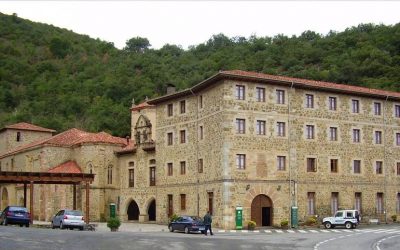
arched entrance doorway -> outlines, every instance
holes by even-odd
[[[132,200],[129,205],[127,211],[128,216],[128,220],[139,220],[139,214],[140,214],[138,205],[137,204],[134,200]]]
[[[8,192],[6,188],[3,188],[2,192],[1,201],[1,208],[2,210],[6,208],[8,204]]]
[[[149,221],[156,221],[156,201],[154,200],[153,199],[148,208],[148,211]]]
[[[252,202],[251,207],[251,220],[255,221],[256,222],[258,226],[271,226],[272,224],[273,205],[271,200],[268,196],[261,194],[255,197]]]

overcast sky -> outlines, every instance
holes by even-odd
[[[123,48],[127,39],[138,36],[148,38],[153,48],[159,48],[168,43],[182,46],[183,48],[205,42],[214,34],[223,33],[229,37],[238,36],[250,37],[253,33],[258,36],[274,36],[278,34],[293,35],[298,35],[307,30],[312,30],[322,34],[327,34],[330,30],[341,31],[348,27],[355,26],[361,23],[394,24],[400,22],[400,1],[282,1],[276,2],[270,1],[126,1],[7,1],[0,0],[0,12],[7,14],[17,13],[19,17],[72,30],[77,33],[86,34],[93,38],[98,38],[109,42],[113,42],[116,47]]]

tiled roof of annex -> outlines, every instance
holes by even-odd
[[[97,143],[114,144],[123,147],[127,145],[126,139],[118,137],[115,137],[109,134],[104,132],[96,133],[92,133],[84,131],[74,128],[73,128],[49,138],[45,139],[36,141],[31,143],[14,149],[9,151],[2,155],[0,155],[0,159],[21,152],[34,148],[42,146],[49,146],[70,147],[81,144],[90,143]]]
[[[39,126],[24,122],[19,122],[21,123],[11,124],[13,125],[8,125],[1,129],[0,130],[1,131],[8,129],[23,130],[34,131],[45,132],[49,132],[53,133],[57,131],[56,130],[45,128]]]
[[[155,106],[150,104],[146,101],[141,103],[137,105],[136,105],[131,108],[131,111],[139,111],[139,110],[151,107],[155,107]]]
[[[47,172],[52,173],[82,173],[82,171],[79,165],[74,161],[68,161],[49,169]]]

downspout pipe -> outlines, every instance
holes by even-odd
[[[387,96],[385,100],[383,111],[383,118],[384,136],[384,167],[385,165],[384,172],[384,197],[384,211],[385,223],[387,224],[387,181],[387,176],[389,171],[387,167],[388,166],[387,159],[387,151],[386,140],[387,134],[386,127],[387,129],[386,118],[386,114],[387,102],[389,98],[389,96]]]
[[[292,210],[291,212],[291,207],[295,204],[293,201],[293,196],[292,192],[294,192],[294,186],[292,191],[292,177],[291,150],[291,130],[290,121],[291,105],[291,101],[290,96],[294,86],[294,82],[292,80],[291,84],[290,89],[288,92],[288,107],[287,111],[288,121],[288,130],[287,128],[288,134],[288,165],[289,185],[289,206],[290,210],[289,215],[289,225],[292,225],[291,216]]]

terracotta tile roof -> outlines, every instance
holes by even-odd
[[[255,78],[267,80],[272,80],[288,82],[292,82],[295,84],[302,84],[306,86],[313,87],[317,87],[327,89],[338,90],[364,94],[378,95],[385,96],[396,97],[400,97],[400,93],[396,92],[382,90],[356,86],[352,85],[342,84],[304,79],[288,77],[284,76],[272,75],[260,73],[243,71],[241,70],[233,70],[229,71],[221,71],[220,73],[222,74]]]
[[[24,130],[33,131],[48,132],[52,132],[50,133],[56,132],[56,130],[45,128],[31,124],[23,122],[19,122],[21,123],[11,124],[13,125],[8,125],[1,129],[0,131],[2,130],[9,129]]]
[[[371,96],[383,99],[389,97],[398,100],[400,99],[400,93],[396,92],[369,88],[350,85],[304,79],[282,76],[265,74],[261,73],[238,70],[231,70],[229,71],[222,71],[199,83],[190,88],[177,92],[154,98],[148,101],[148,104],[155,105],[178,98],[180,98],[197,93],[223,79],[237,79],[245,81],[272,82],[284,85],[289,86],[293,83],[295,88],[304,88],[322,90],[330,92],[343,93],[345,94]]]
[[[131,108],[131,111],[139,111],[139,110],[151,107],[154,107],[154,105],[147,104],[149,103],[146,101],[144,102],[139,104]]]
[[[129,144],[125,147],[120,150],[113,151],[117,154],[124,154],[134,152],[136,151],[136,147],[134,141],[130,140]]]
[[[74,161],[68,161],[63,163],[48,170],[47,172],[52,173],[82,173],[82,171],[79,165]]]
[[[115,137],[111,135],[104,132],[96,133],[91,133],[87,132],[74,128],[73,128],[47,139],[36,141],[32,143],[11,150],[0,156],[1,158],[21,152],[35,147],[42,146],[54,146],[69,147],[82,144],[89,143],[98,143],[113,144],[118,145],[122,147],[127,145],[126,138]]]

